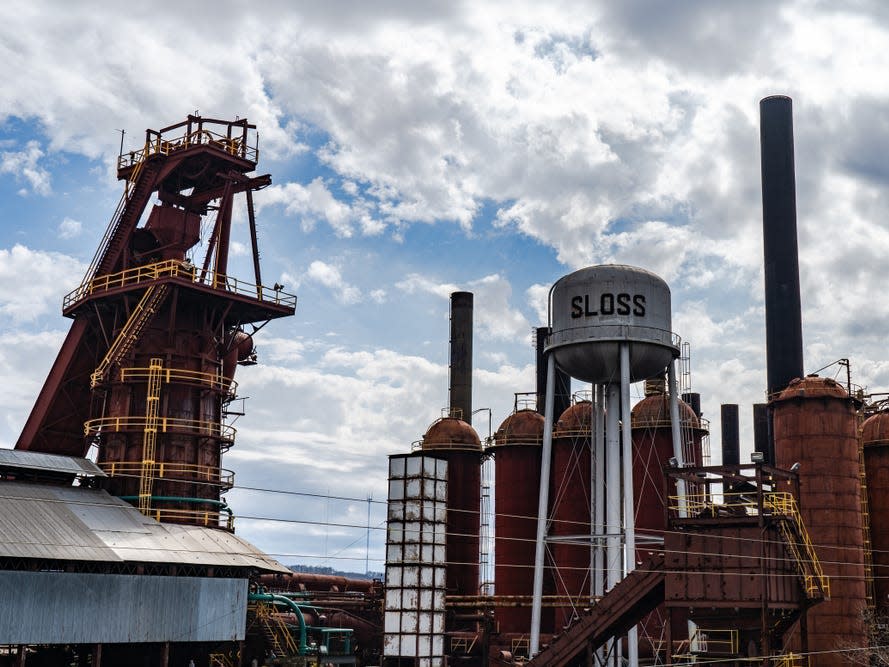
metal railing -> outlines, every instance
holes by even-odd
[[[229,442],[233,442],[237,430],[229,425],[211,421],[164,417],[159,417],[156,424],[159,432],[199,435]],[[89,420],[84,423],[84,436],[93,437],[111,433],[141,431],[148,425],[149,419],[146,415],[107,417]]]
[[[161,462],[154,462],[154,478],[180,482],[198,482],[210,484],[224,488],[231,488],[234,484],[235,473],[231,470],[210,466],[183,463]],[[110,477],[135,477],[140,474],[142,464],[138,462],[124,461],[120,462],[99,462],[99,467]]]
[[[207,145],[215,147],[233,156],[256,163],[259,158],[258,146],[250,146],[242,136],[231,137],[200,127],[199,129],[177,135],[173,137],[166,137],[161,133],[152,133],[141,150],[130,151],[119,156],[118,161],[118,169],[123,169],[140,164],[146,159],[154,155],[169,155],[177,151],[200,145]]]
[[[214,276],[210,271],[203,275],[193,264],[180,260],[166,260],[161,262],[133,268],[113,274],[108,274],[96,277],[84,283],[63,298],[63,309],[66,310],[87,297],[96,293],[118,288],[145,284],[164,278],[175,278],[208,287],[217,287],[221,285],[225,291],[251,297],[258,300],[292,307],[296,307],[296,296],[284,292],[280,290],[239,280],[229,276]]]
[[[147,515],[159,522],[171,523],[186,522],[192,525],[224,529],[230,532],[234,532],[234,515],[215,509],[191,509],[169,508],[152,508]]]
[[[803,581],[807,596],[814,597],[820,593],[827,600],[830,596],[829,579],[824,573],[813,544],[803,522],[796,500],[792,493],[775,491],[761,494],[763,515],[781,518],[787,520],[779,522],[778,526],[787,545],[793,556]],[[673,517],[687,518],[716,517],[728,515],[754,517],[759,516],[757,493],[722,493],[722,502],[716,503],[711,495],[694,493],[683,496],[669,496],[668,509]],[[786,525],[789,520],[791,526]]]
[[[172,368],[164,368],[161,372],[161,381],[165,383],[176,382],[197,384],[215,391],[223,392],[233,397],[237,394],[237,383],[231,378],[224,377],[221,373],[214,373]],[[150,368],[145,367],[138,367],[134,368],[121,368],[119,372],[119,381],[124,382],[148,380]]]

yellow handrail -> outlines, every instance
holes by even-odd
[[[217,391],[224,392],[232,396],[237,394],[237,383],[231,378],[224,377],[221,373],[214,373],[173,368],[163,368],[161,379],[164,383],[177,382],[193,382]],[[144,380],[148,379],[150,369],[145,367],[137,368],[121,368],[119,378],[121,382]]]
[[[179,418],[160,417],[157,421],[158,432],[190,433],[232,442],[236,433],[236,429],[229,425],[211,421],[185,419]],[[148,416],[132,416],[106,417],[89,420],[84,424],[84,433],[87,437],[100,435],[109,432],[126,432],[144,429],[148,422]]]
[[[165,260],[160,262],[132,268],[117,273],[101,275],[86,281],[63,298],[63,309],[66,310],[87,297],[97,293],[117,288],[134,286],[166,278],[174,278],[209,287],[216,285],[223,285],[225,291],[251,297],[258,300],[292,307],[296,306],[296,296],[276,289],[239,280],[233,277],[220,275],[215,278],[209,273],[202,279],[200,273],[192,263],[180,260]]]
[[[192,482],[199,481],[205,483],[231,488],[234,484],[235,473],[231,470],[210,466],[174,462],[154,462],[154,478],[175,481]],[[140,475],[142,463],[134,461],[122,461],[120,462],[98,462],[99,467],[110,477],[123,477]]]
[[[184,520],[197,525],[201,525],[206,527],[223,528],[229,531],[234,531],[234,516],[217,510],[166,508],[152,508],[148,515],[159,522],[174,522],[178,520]]]
[[[142,330],[155,314],[166,294],[166,285],[151,285],[146,291],[113,342],[99,365],[91,375],[91,387],[95,387],[103,381],[105,374],[111,365],[117,363],[125,356],[140,337]]]
[[[168,155],[176,151],[197,145],[213,145],[230,154],[255,163],[258,159],[258,147],[250,146],[240,137],[228,137],[203,128],[189,133],[184,133],[173,138],[164,138],[160,135],[156,136],[154,140],[146,143],[143,149],[120,155],[118,161],[118,169],[123,169],[129,166],[138,165],[148,157],[158,154]]]

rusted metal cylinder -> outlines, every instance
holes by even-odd
[[[636,541],[636,562],[644,562],[649,557],[648,552],[660,548],[651,540],[662,539],[666,528],[666,509],[669,499],[664,497],[663,468],[674,455],[669,402],[669,396],[664,394],[662,384],[660,389],[651,392],[633,408],[631,421],[633,446],[633,476]],[[661,650],[665,624],[669,617],[663,605],[639,622],[639,657],[650,658]],[[690,437],[695,459],[693,463],[700,464],[702,436],[705,432],[701,427],[697,414],[692,406],[679,400],[680,431]],[[678,613],[674,611],[676,626],[673,632],[673,638],[682,636],[685,615],[680,619]],[[670,493],[675,495],[675,484]]]
[[[544,426],[544,416],[533,410],[519,410],[505,419],[494,435],[494,444],[488,451],[494,454],[495,470],[495,594],[499,600],[507,596],[531,596],[533,592],[533,570],[535,558],[536,516],[538,509],[542,441]],[[495,606],[495,617],[500,634],[527,633],[531,620],[531,607],[523,606]],[[552,608],[544,608],[541,623],[541,633],[552,633]],[[544,583],[544,595],[552,594],[552,583]]]
[[[586,543],[571,544],[555,541],[550,548],[553,560],[553,573],[556,595],[577,598],[590,595],[591,589],[590,571],[591,549],[589,542],[591,531],[591,501],[592,483],[591,460],[591,437],[592,403],[588,401],[578,401],[563,412],[554,428],[553,441],[553,455],[550,498],[550,513],[552,523],[549,535],[555,538],[578,537],[577,541]],[[570,621],[576,611],[571,606],[556,608],[554,623],[557,630]]]
[[[446,556],[447,560],[446,577],[446,587],[448,594],[463,595],[477,595],[479,591],[481,470],[482,447],[479,437],[471,425],[462,420],[447,416],[434,422],[425,433],[421,442],[421,449],[447,461],[448,465],[447,518]]]
[[[873,562],[873,577],[874,601],[877,609],[885,613],[889,608],[889,524],[884,519],[889,511],[889,412],[883,411],[868,418],[862,425],[861,434],[864,451],[864,457],[869,513],[872,519],[870,523],[870,532]]]
[[[663,468],[673,456],[673,445],[668,396],[664,394],[647,396],[632,409],[633,467],[635,527],[640,536],[650,535],[661,536],[665,528],[667,498],[664,497]],[[680,425],[681,431],[691,436],[694,460],[687,463],[701,466],[701,440],[704,432],[692,407],[680,399],[679,403]],[[641,552],[646,550],[643,541],[637,551],[637,560],[644,559]]]
[[[739,420],[739,406],[736,404],[723,404],[721,407],[721,431],[722,465],[736,465],[740,464],[740,443]]]
[[[830,582],[831,599],[814,606],[808,613],[808,650],[812,652],[809,665],[820,667],[845,664],[845,658],[835,650],[839,647],[865,646],[867,639],[861,614],[866,605],[865,558],[861,506],[861,489],[857,419],[855,408],[845,389],[832,379],[810,376],[794,381],[771,402],[777,467],[788,468],[799,462],[800,497],[799,501],[803,521]]]

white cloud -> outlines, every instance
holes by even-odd
[[[0,249],[0,315],[19,324],[36,320],[40,315],[60,312],[63,294],[60,290],[60,286],[79,284],[86,267],[74,259],[65,255],[34,250],[21,245],[16,245],[10,249]]]
[[[24,149],[20,151],[0,151],[0,174],[8,174],[13,176],[17,182],[25,182],[28,186],[19,190],[19,195],[27,195],[30,191],[43,196],[47,196],[52,193],[50,172],[39,162],[46,156],[37,141],[32,140],[28,142]]]
[[[342,277],[340,269],[333,265],[318,260],[311,262],[306,274],[307,278],[316,282],[332,290],[340,302],[347,304],[353,304],[358,302],[362,299],[362,294],[360,289],[347,283]]]
[[[81,234],[82,230],[82,222],[66,217],[65,217],[59,225],[58,230],[60,238],[65,239],[70,239],[75,238]]]

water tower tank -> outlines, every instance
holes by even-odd
[[[622,265],[599,265],[578,270],[558,280],[553,287],[550,300],[552,332],[546,350],[555,354],[556,363],[573,377],[590,383],[604,383],[620,379],[619,347],[622,342],[630,343],[630,381],[635,382],[660,373],[679,353],[678,344],[671,331],[671,306],[670,289],[664,280],[652,273],[640,268]]]

